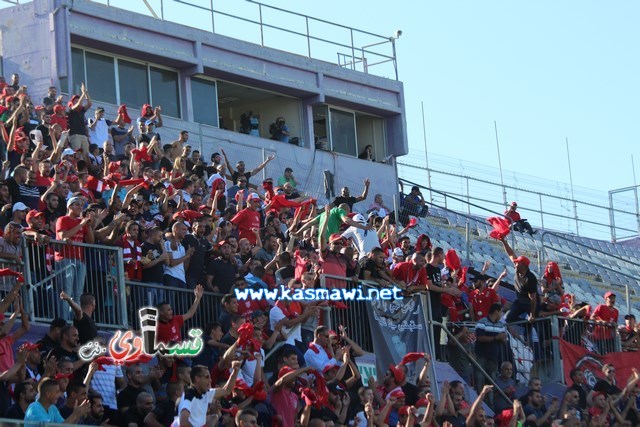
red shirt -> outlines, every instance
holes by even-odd
[[[288,388],[283,386],[278,390],[273,391],[271,397],[271,403],[277,413],[281,415],[282,419],[282,427],[295,427],[295,421],[298,404],[298,395]]]
[[[167,344],[171,342],[179,342],[182,340],[181,333],[181,329],[184,323],[184,319],[182,315],[174,315],[170,322],[158,322],[156,331],[157,333],[156,341],[161,342]]]
[[[417,284],[426,286],[429,281],[424,267],[417,271],[414,268],[414,264],[410,261],[406,261],[397,264],[392,271],[394,279],[404,281],[407,285],[412,284]]]
[[[53,182],[53,178],[49,177],[46,177],[40,174],[39,170],[37,173],[36,171],[36,186],[50,187]]]
[[[50,123],[51,125],[58,124],[61,128],[63,131],[68,129],[68,121],[66,115],[61,117],[56,114],[52,114],[54,115],[51,115]]]
[[[510,210],[506,210],[504,214],[506,217],[510,219],[514,222],[520,221],[521,219],[521,218],[518,212]]]
[[[470,301],[472,305],[475,318],[476,322],[477,321],[487,316],[489,309],[493,303],[500,303],[500,299],[495,290],[491,288],[484,288],[482,291],[478,290],[473,291],[470,296]]]
[[[452,295],[443,293],[441,296],[441,304],[448,309],[448,319],[452,322],[456,322],[460,321],[459,317],[459,313],[456,304],[456,300]]]
[[[619,314],[617,309],[614,307],[609,307],[605,304],[601,304],[596,307],[593,313],[592,318],[601,320],[609,323],[613,322],[617,323]],[[616,329],[615,327],[596,325],[593,331],[594,337],[597,339],[612,339]]]
[[[55,251],[55,260],[59,261],[63,259],[73,259],[84,260],[84,248],[66,245],[61,245],[61,251]],[[74,228],[83,221],[79,218],[73,218],[69,216],[59,217],[56,223],[56,239],[63,240],[61,232],[69,230]],[[84,243],[86,231],[86,226],[79,229],[70,239],[72,242]]]
[[[269,305],[267,301],[263,299],[262,300],[246,299],[247,300],[238,301],[238,314],[246,318],[246,319],[250,318],[251,314],[256,311],[266,311],[269,309]]]
[[[239,237],[240,239],[247,238],[252,245],[256,245],[256,234],[251,230],[260,228],[260,213],[249,208],[245,208],[236,214],[230,221],[238,227]]]

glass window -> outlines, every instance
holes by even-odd
[[[331,140],[332,151],[352,156],[357,156],[357,150],[355,124],[355,118],[354,113],[337,110],[332,108],[330,111],[330,118]]]
[[[89,52],[85,52],[87,83],[87,87],[93,99],[113,104],[117,104],[115,77],[114,62],[113,58]]]
[[[124,60],[118,60],[118,69],[120,96],[120,103],[126,104],[130,112],[140,108],[143,105],[150,102],[148,90],[148,83],[147,66],[145,65],[134,63]],[[134,112],[132,118],[139,113]]]
[[[68,89],[68,93],[73,94],[81,94],[81,85],[86,79],[85,73],[84,52],[80,49],[72,48],[72,70],[73,88],[68,88],[64,87],[64,89]]]
[[[209,125],[217,127],[219,126],[218,117],[216,82],[196,78],[192,78],[191,82],[192,102],[194,118],[195,122]]]
[[[150,67],[151,91],[154,106],[162,106],[162,114],[177,118],[181,117],[180,108],[178,82],[178,73],[173,71],[152,67]]]

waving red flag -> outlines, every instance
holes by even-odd
[[[491,217],[486,220],[493,226],[494,230],[489,233],[490,237],[495,238],[493,239],[501,240],[505,237],[510,233],[510,222],[508,219],[500,217]]]

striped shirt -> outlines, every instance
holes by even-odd
[[[495,322],[493,322],[487,316],[476,323],[476,337],[479,338],[484,336],[493,338],[502,333],[506,333],[507,331],[506,324],[499,319]],[[475,351],[477,355],[489,359],[497,360],[502,351],[503,343],[497,341],[487,342],[482,342],[478,339],[475,344]]]

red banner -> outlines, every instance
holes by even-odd
[[[615,366],[616,370],[616,379],[619,387],[624,386],[629,378],[632,374],[632,368],[636,368],[640,367],[640,353],[636,352],[613,352],[603,356],[592,353],[583,347],[577,346],[560,339],[560,348],[562,359],[565,381],[568,385],[572,384],[570,377],[570,371],[576,367],[583,370],[587,383],[593,386],[597,380],[604,377],[602,367],[606,364],[611,364]]]

